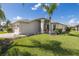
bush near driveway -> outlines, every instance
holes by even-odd
[[[8,28],[6,29],[8,33],[14,32],[13,31],[13,29],[12,28]]]

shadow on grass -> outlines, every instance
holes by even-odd
[[[1,45],[1,54],[0,55],[5,55],[6,52],[10,47],[13,42],[10,42],[6,45]]]
[[[41,48],[41,49],[50,51],[56,56],[66,56],[75,55],[79,55],[79,50],[75,50],[67,49],[61,47],[61,43],[57,41],[49,41],[49,43],[42,44],[41,42],[34,40],[32,40],[32,42],[34,45],[33,46],[25,45],[13,45],[16,46],[26,47],[33,48]],[[28,55],[30,56],[32,54],[29,53]],[[17,49],[17,51],[18,51],[18,50]],[[24,53],[23,52],[23,54],[24,54]],[[27,55],[27,54],[26,53],[26,55]]]
[[[78,35],[69,33],[68,35],[71,36],[79,37],[79,35],[77,34]]]
[[[29,52],[25,51],[21,52],[18,48],[13,48],[13,50],[9,52],[8,51],[9,49],[15,46],[18,46],[25,47],[27,46],[19,45],[11,45],[14,43],[12,42],[8,45],[3,45],[1,48],[0,55],[3,56],[31,56],[31,54]]]
[[[51,53],[54,53],[55,57],[56,55],[60,56],[64,56],[75,55],[79,55],[79,50],[75,50],[67,49],[61,47],[61,43],[57,41],[50,41],[49,43],[45,44],[43,44],[38,41],[34,40],[33,42],[35,46],[39,46],[41,48],[45,50],[49,50],[53,52]]]
[[[26,51],[22,52],[17,48],[14,48],[11,53],[10,51],[8,54],[10,56],[31,56],[31,54],[30,53]]]
[[[12,43],[10,39],[6,39],[4,40],[0,40],[0,55],[1,55],[7,51],[9,45],[13,44]]]
[[[23,47],[34,48],[40,48],[46,51],[50,51],[56,56],[71,56],[69,55],[73,56],[72,55],[76,56],[79,55],[79,50],[74,50],[63,48],[61,46],[62,43],[61,43],[57,41],[50,41],[47,43],[42,43],[36,40],[32,40],[33,46],[27,45],[15,45],[17,44],[9,46],[7,50],[6,51],[12,47],[17,46]],[[15,56],[34,56],[29,52],[25,51],[21,52],[18,48],[15,48],[11,51],[13,52],[8,53],[9,57],[10,55]],[[5,55],[7,55],[6,53]],[[38,53],[38,52],[37,51],[37,53]]]

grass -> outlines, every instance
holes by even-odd
[[[5,40],[5,38],[0,38],[0,42],[2,40]]]
[[[19,39],[15,40],[9,47],[7,51],[6,50],[5,55],[16,55],[14,56],[18,55],[22,55],[25,56],[23,55],[28,56],[65,56],[69,55],[67,56],[72,55],[79,55],[79,32],[70,32],[69,34],[59,35],[52,35],[44,34],[36,35],[32,36]]]
[[[8,32],[6,32],[0,31],[0,34],[4,34]]]

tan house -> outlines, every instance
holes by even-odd
[[[38,18],[40,19],[31,20],[33,21],[25,20],[18,20],[14,22],[13,23],[13,32],[16,34],[20,34],[24,35],[22,34],[27,35],[35,34],[42,33],[49,33],[49,20],[45,18]],[[63,30],[65,30],[66,25],[60,23],[55,22],[50,24],[52,24],[52,28],[51,29],[53,33],[54,27],[59,28]]]
[[[73,27],[76,29],[74,30],[79,31],[79,25],[77,25]]]
[[[53,22],[52,24],[53,26],[53,30],[58,29],[62,29],[63,33],[66,29],[67,25],[62,24],[57,22]]]

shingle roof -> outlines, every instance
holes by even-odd
[[[13,23],[20,22],[29,22],[42,20],[42,19],[50,21],[48,20],[50,19],[44,18],[39,18],[32,20],[24,19],[20,19],[13,22]],[[64,24],[57,22],[52,22],[52,24],[55,23],[55,24],[59,24],[64,25]],[[65,26],[67,26],[66,24]]]
[[[44,19],[45,20],[49,20],[45,18],[39,18],[32,20],[24,19],[20,19],[13,22],[11,23],[22,22],[27,22],[38,21]]]
[[[15,21],[11,22],[13,23],[20,22],[30,22],[30,20],[24,19],[20,19]]]

